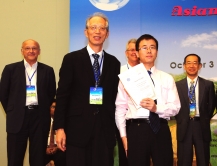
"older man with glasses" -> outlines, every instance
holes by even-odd
[[[122,73],[130,68],[135,66],[140,63],[139,59],[136,54],[136,47],[135,49],[136,40],[137,39],[133,38],[129,40],[126,45],[125,55],[127,59],[127,64],[123,65],[120,70],[121,72]],[[116,127],[116,137],[118,145],[119,164],[119,166],[128,166],[127,158],[124,150],[122,141],[120,137],[119,131],[118,131]]]
[[[53,68],[37,61],[38,57],[40,54],[40,46],[37,41],[30,39],[23,42],[21,50],[24,60],[20,62],[13,63],[5,66],[4,71],[3,69],[0,85],[0,99],[6,114],[7,147],[8,162],[8,166],[23,166],[23,162],[28,140],[29,140],[29,162],[31,166],[40,166],[45,165],[45,153],[50,125],[50,118],[49,109],[56,92],[56,85],[54,72]]]
[[[95,13],[86,20],[86,26],[84,32],[89,44],[80,50],[69,53],[64,57],[60,71],[60,78],[57,91],[56,100],[56,109],[54,117],[54,127],[56,130],[56,139],[58,147],[63,151],[66,151],[66,166],[113,166],[113,154],[115,143],[115,101],[117,92],[118,80],[118,75],[120,71],[120,63],[116,57],[105,52],[102,45],[109,35],[109,23],[107,17],[101,13]]]

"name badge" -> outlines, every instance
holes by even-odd
[[[27,85],[26,88],[26,94],[27,92],[26,96],[29,97],[36,97],[36,93],[35,86],[33,85]]]
[[[190,109],[190,117],[194,117],[196,114],[196,104],[194,103],[192,103],[189,105]]]
[[[90,102],[89,100],[90,104],[93,104],[102,105],[103,101],[103,88],[101,87],[90,87]]]

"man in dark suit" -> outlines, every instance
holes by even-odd
[[[113,152],[115,144],[115,101],[117,92],[118,80],[118,75],[120,71],[120,62],[113,56],[107,53],[103,49],[103,44],[109,33],[109,28],[108,19],[101,13],[95,13],[87,19],[86,24],[85,35],[88,40],[88,45],[83,49],[69,53],[64,57],[60,71],[60,78],[56,98],[56,110],[54,116],[54,129],[56,129],[56,141],[59,148],[64,151],[66,150],[66,162],[67,166],[113,166]]]
[[[38,56],[40,53],[40,48],[39,43],[34,40],[30,39],[23,42],[22,45],[21,52],[24,57],[23,61],[10,64],[5,66],[4,71],[3,69],[0,85],[0,99],[3,107],[6,113],[7,146],[8,166],[23,166],[23,162],[28,140],[29,138],[29,161],[31,166],[40,166],[45,165],[44,161],[50,124],[50,117],[49,108],[55,95],[56,89],[56,85],[54,72],[52,68],[37,61]]]
[[[193,146],[196,154],[197,166],[208,166],[210,157],[210,145],[211,137],[210,124],[210,120],[213,114],[215,105],[215,95],[214,86],[213,82],[204,79],[198,76],[198,71],[202,68],[201,59],[198,55],[194,54],[190,54],[185,57],[183,66],[188,77],[176,83],[181,103],[181,108],[178,115],[176,116],[177,124],[177,148],[178,166],[191,166],[193,158]]]

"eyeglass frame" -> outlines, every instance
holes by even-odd
[[[34,52],[40,50],[39,48],[35,47],[29,48],[31,47],[27,47],[25,48],[21,48],[24,50],[28,52],[31,50]]]
[[[155,47],[157,46],[152,45],[148,47],[146,46],[142,47],[137,50],[140,50],[145,51],[146,49],[146,52],[149,48],[150,51],[158,49]]]
[[[128,50],[128,49],[125,51],[135,52],[136,50],[137,49],[132,49]]]
[[[108,32],[108,27],[107,26],[103,26],[89,25],[91,26],[86,26],[87,29],[91,29],[90,30],[95,32],[97,29],[101,32],[105,32],[107,30]]]
[[[193,65],[194,66],[200,65],[202,63],[196,62],[185,62],[184,65],[189,66]]]

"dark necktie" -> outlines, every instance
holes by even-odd
[[[93,69],[94,74],[96,83],[96,87],[97,86],[99,85],[100,77],[100,69],[98,60],[99,56],[98,54],[92,54],[93,58],[94,58]]]
[[[196,104],[195,93],[194,81],[192,81],[191,80],[190,85],[191,83],[189,91],[190,97],[189,96],[190,104]],[[190,117],[194,117],[196,113],[196,109],[195,108],[193,112],[191,109],[190,113]]]
[[[150,124],[151,128],[156,135],[157,133],[160,129],[160,120],[158,114],[155,113],[150,111],[149,120],[150,120]],[[150,77],[154,85],[155,85],[153,80],[151,76],[152,72],[151,74],[151,71],[148,71]],[[155,104],[157,104],[157,100],[154,100]]]
[[[49,146],[50,148],[55,147],[54,138],[55,131],[53,129],[53,121],[51,124],[51,128],[50,131],[51,129],[50,134],[50,142]]]

